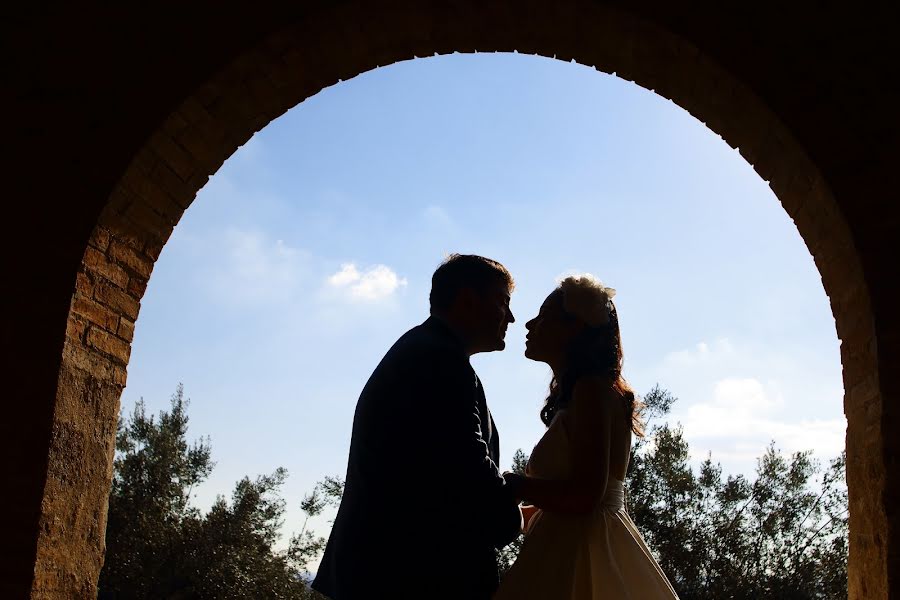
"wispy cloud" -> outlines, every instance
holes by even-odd
[[[423,212],[424,217],[428,222],[445,227],[449,227],[453,225],[453,220],[445,209],[437,205],[428,205]]]
[[[733,458],[752,459],[760,455],[762,447],[774,440],[781,448],[792,452],[812,449],[823,455],[834,456],[840,452],[844,444],[845,422],[841,419],[787,421],[784,414],[785,399],[777,383],[773,381],[764,383],[754,378],[739,379],[724,379],[714,383],[712,396],[709,400],[690,405],[684,414],[683,421],[685,435],[690,439],[695,440],[706,446],[715,446],[721,456]]]
[[[736,351],[734,346],[726,337],[710,343],[702,341],[690,348],[680,350],[667,354],[663,361],[664,366],[670,368],[680,368],[695,367],[703,365],[708,366],[719,365],[733,357]]]
[[[286,302],[295,296],[308,270],[309,253],[291,246],[282,239],[273,239],[258,231],[228,229],[219,242],[226,259],[211,274],[212,292],[226,303],[245,305],[269,304]]]
[[[770,351],[766,352],[743,346],[726,338],[709,342],[700,342],[690,347],[669,353],[656,370],[660,383],[680,397],[670,420],[681,423],[695,459],[703,459],[711,451],[714,460],[720,460],[741,472],[747,472],[772,440],[778,448],[789,452],[811,450],[818,456],[824,458],[836,456],[843,448],[846,425],[845,419],[816,419],[803,416],[817,412],[809,409],[826,401],[840,402],[841,389],[830,382],[814,381],[811,373],[804,377],[804,361]],[[806,380],[806,386],[795,385],[798,378]]]
[[[327,278],[327,285],[331,288],[337,290],[353,301],[366,302],[378,302],[390,297],[407,284],[407,280],[398,276],[396,272],[386,265],[378,264],[369,267],[362,271],[353,263],[344,263],[338,271]]]

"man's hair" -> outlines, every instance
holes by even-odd
[[[501,263],[488,258],[476,255],[463,255],[455,253],[447,257],[435,271],[432,278],[432,286],[429,299],[432,312],[446,310],[451,306],[459,291],[465,288],[471,288],[480,293],[485,293],[494,285],[498,283],[505,284],[510,292],[514,289],[514,281],[510,273]]]

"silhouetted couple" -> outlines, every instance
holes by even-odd
[[[675,593],[624,510],[624,484],[633,434],[642,435],[636,398],[621,374],[622,349],[613,291],[589,275],[564,278],[545,300],[537,316],[527,323],[526,357],[549,364],[553,373],[547,400],[539,416],[548,428],[532,452],[524,475],[499,472],[499,436],[486,402],[481,382],[468,361],[473,354],[504,349],[507,326],[515,320],[508,304],[515,283],[506,268],[494,260],[472,255],[452,255],[434,272],[430,297],[431,317],[402,336],[387,353],[364,387],[356,408],[343,498],[313,588],[336,600],[392,598],[410,599],[513,600],[672,599]],[[527,535],[516,562],[500,581],[496,554],[522,531]]]

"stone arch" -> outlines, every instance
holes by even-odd
[[[831,304],[841,345],[848,434],[848,479],[851,509],[850,597],[888,597],[888,550],[900,542],[890,539],[885,494],[887,468],[882,448],[882,396],[878,367],[875,325],[868,286],[852,234],[822,171],[790,130],[754,91],[686,39],[631,14],[599,5],[562,1],[518,10],[513,3],[471,4],[457,10],[424,3],[375,11],[349,5],[324,11],[267,36],[198,86],[163,120],[120,175],[87,242],[74,283],[53,410],[47,477],[41,504],[32,595],[39,597],[93,597],[103,558],[106,504],[111,474],[115,425],[140,302],[160,250],[199,190],[230,154],[270,121],[323,88],[376,67],[416,57],[455,52],[514,51],[575,61],[632,81],[682,106],[737,149],[768,183],[796,225],[815,260]]]

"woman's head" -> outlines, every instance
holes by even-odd
[[[589,275],[567,277],[551,292],[542,305],[538,315],[526,324],[526,357],[546,363],[552,367],[557,375],[572,368],[591,373],[617,375],[621,370],[622,358],[618,324],[612,299],[616,291],[606,287],[598,280]]]
[[[629,413],[632,417],[634,432],[640,433],[638,414],[634,414],[635,402],[633,392],[622,377],[623,354],[617,312],[612,300],[616,290],[605,286],[593,276],[585,275],[565,277],[545,300],[537,317],[527,323],[526,357],[546,363],[553,369],[554,374],[546,404],[541,413],[542,420],[548,424],[559,409],[566,405],[576,382],[582,376],[597,375],[609,378],[627,400]]]

